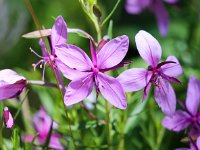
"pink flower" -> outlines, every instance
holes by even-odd
[[[162,51],[160,45],[156,39],[151,35],[145,31],[139,31],[135,37],[136,43],[137,48],[140,55],[148,65],[148,69],[139,68],[135,68],[127,70],[120,74],[117,78],[123,87],[125,92],[137,91],[143,88],[144,88],[144,92],[143,99],[146,99],[146,97],[149,91],[152,84],[156,85],[155,86],[154,91],[155,99],[157,103],[164,113],[168,115],[172,115],[175,111],[176,105],[176,96],[174,91],[172,87],[168,81],[175,82],[179,83],[180,81],[175,78],[179,76],[182,74],[182,69],[178,61],[175,56],[169,56],[165,62],[160,62],[161,56]]]
[[[41,145],[45,144],[46,140],[48,136],[49,131],[50,131],[52,120],[48,115],[45,110],[41,107],[39,111],[34,115],[33,120],[33,125],[36,131],[37,132],[38,132],[37,140]],[[60,142],[59,139],[60,138],[58,134],[53,132],[51,135],[49,143],[49,147],[54,149],[61,150],[63,149],[63,147]],[[24,141],[28,142],[32,142],[34,136],[29,134],[24,137]],[[53,123],[53,129],[56,129],[57,127],[57,125],[54,121]]]
[[[101,48],[98,49],[99,53],[95,50],[94,45],[92,41],[91,42],[90,50],[91,50],[92,61],[82,49],[73,45],[67,44],[63,44],[57,45],[55,51],[56,55],[61,62],[73,70],[69,72],[63,68],[60,64],[59,68],[65,77],[72,80],[66,89],[64,100],[66,105],[71,105],[79,102],[86,98],[92,91],[93,87],[97,88],[96,89],[97,93],[100,91],[104,98],[110,102],[114,106],[121,109],[126,109],[127,105],[124,91],[120,83],[114,78],[104,73],[105,72],[124,65],[120,63],[125,56],[128,50],[129,41],[127,36],[123,35],[113,39],[108,42],[101,44]]]
[[[26,79],[22,76],[18,75],[15,71],[9,69],[5,69],[0,71],[0,100],[9,99],[9,98],[13,98],[19,95],[25,87],[26,85]]]
[[[12,127],[14,124],[14,120],[8,108],[9,107],[5,107],[3,113],[3,117],[4,123],[7,128],[12,128]]]

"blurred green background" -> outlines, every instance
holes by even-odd
[[[147,10],[137,15],[131,15],[126,12],[124,7],[125,1],[122,0],[117,9],[111,18],[113,21],[113,37],[125,34],[129,36],[130,44],[128,55],[126,57],[127,60],[132,60],[133,62],[130,67],[147,67],[139,56],[135,44],[134,38],[136,33],[142,29],[147,31],[153,35],[159,41],[163,51],[163,61],[167,56],[172,55],[176,56],[179,60],[184,70],[184,75],[181,77],[182,85],[174,85],[177,94],[177,98],[181,100],[185,100],[188,79],[190,75],[194,75],[200,80],[200,0],[181,0],[173,5],[163,3],[168,11],[170,20],[169,27],[169,31],[166,37],[161,37],[159,33],[155,18],[151,12]],[[23,0],[0,0],[0,70],[7,68],[13,69],[22,75],[29,79],[41,79],[41,74],[42,70],[38,68],[35,73],[31,65],[40,59],[29,51],[30,47],[41,54],[41,50],[38,44],[38,39],[26,39],[22,38],[23,34],[36,30],[34,22]],[[179,141],[185,136],[183,132],[177,134],[164,129],[161,124],[162,119],[164,116],[152,98],[149,99],[148,102],[141,103],[141,92],[130,95],[135,101],[129,103],[129,107],[126,113],[128,113],[127,124],[122,127],[127,127],[125,134],[120,134],[120,127],[115,126],[115,121],[120,123],[120,116],[123,112],[117,110],[112,110],[113,118],[112,126],[114,131],[113,136],[120,139],[123,135],[124,141],[125,149],[156,149],[156,143],[159,149],[166,150],[180,147],[189,146]],[[87,32],[96,38],[95,28],[89,19],[84,13],[78,0],[58,0],[54,1],[44,0],[31,0],[32,5],[40,25],[46,28],[51,28],[54,22],[54,18],[61,14],[70,28],[80,28]],[[42,101],[41,103],[45,106],[51,115],[56,119],[56,114],[53,110],[56,96],[52,96],[51,90],[47,91],[35,88],[33,88],[34,93],[29,92],[29,102],[31,106],[31,111],[35,112],[39,107],[38,101]],[[102,12],[102,20],[108,15],[116,3],[116,0],[98,0],[99,7]],[[86,51],[89,51],[89,41],[73,34],[69,34],[68,39],[68,43],[76,44]],[[94,134],[85,132],[85,128],[80,128],[80,132],[85,136],[83,143],[90,146],[89,138]],[[108,22],[103,29],[103,35],[107,35]],[[52,74],[47,71],[47,79],[51,79]],[[102,126],[92,127],[100,131]],[[115,111],[120,115],[115,118]],[[47,102],[43,98],[49,98]],[[76,109],[85,115],[83,111]],[[64,131],[61,127],[60,132]],[[113,143],[118,141],[114,139]],[[36,93],[40,90],[40,94]],[[120,72],[125,69],[121,69]]]

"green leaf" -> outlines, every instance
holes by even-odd
[[[146,105],[147,101],[147,100],[142,102],[142,100],[140,101],[136,104],[135,105],[132,112],[130,114],[128,118],[127,122],[125,126],[124,131],[125,135],[127,133],[132,129],[139,123],[138,120],[141,116],[140,114]],[[130,98],[133,99],[133,98],[134,97]]]
[[[13,148],[14,150],[18,150],[19,148],[20,139],[18,133],[19,135],[19,131],[18,128],[15,128],[13,132],[12,142],[13,144]]]
[[[46,29],[42,30],[39,30],[27,33],[23,35],[22,36],[22,37],[27,38],[39,38],[43,37],[50,36],[51,32],[51,29]]]
[[[3,112],[4,106],[2,102],[0,104],[0,116],[3,116]],[[1,117],[0,119],[1,121]]]
[[[107,33],[110,39],[112,39],[113,33],[112,35],[113,29],[113,22],[114,21],[110,20],[108,28],[108,33]]]

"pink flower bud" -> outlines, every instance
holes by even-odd
[[[4,123],[7,128],[12,128],[13,124],[14,124],[14,120],[8,108],[9,107],[5,107],[3,113],[3,117]]]

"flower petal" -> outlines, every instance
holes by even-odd
[[[99,72],[97,76],[97,82],[96,80],[99,89],[104,98],[108,101],[114,106],[120,109],[126,109],[127,105],[126,98],[124,91],[120,83],[114,78],[100,72]]]
[[[63,150],[64,149],[59,140],[59,138],[60,138],[58,134],[54,133],[53,133],[50,138],[49,147],[57,150]]]
[[[167,116],[163,119],[162,124],[164,127],[170,130],[177,132],[179,132],[184,129],[188,127],[190,123],[189,118],[190,118],[189,114],[183,111],[176,111],[173,116],[169,117],[171,116]]]
[[[0,81],[7,82],[5,83],[13,84],[17,82],[22,80],[26,80],[24,77],[19,75],[14,71],[10,69],[3,69],[5,70],[1,70],[0,73]]]
[[[22,141],[25,142],[31,143],[34,139],[34,135],[28,134],[22,136]]]
[[[73,81],[69,83],[68,87],[66,88],[66,92],[64,97],[64,101],[67,106],[77,103],[81,101],[87,97],[92,91],[94,83],[93,80],[93,74],[91,73],[86,74],[88,75],[83,76],[78,79],[74,80]]]
[[[56,19],[56,20],[52,28],[51,33],[51,39],[52,47],[54,48],[56,44],[62,44],[66,43],[67,39],[67,26],[62,16],[58,16]]]
[[[166,64],[161,67],[163,73],[168,76],[173,77],[178,77],[182,75],[183,73],[182,67],[181,66],[179,62],[175,56],[170,56],[165,60],[168,61],[172,61],[176,63],[170,63]]]
[[[193,76],[191,76],[189,80],[187,92],[186,105],[187,110],[192,114],[194,115],[198,114],[197,113],[200,101],[200,81],[198,80]]]
[[[123,88],[125,92],[128,92],[137,91],[145,87],[149,81],[150,77],[150,75],[148,75],[148,71],[146,69],[138,68],[132,68],[134,69],[129,69],[121,73],[116,79],[119,81]]]
[[[136,44],[138,51],[140,55],[145,61],[148,64],[154,67],[156,67],[156,66],[160,60],[162,51],[160,45],[156,39],[150,34],[145,31],[142,30],[138,32],[135,37]]]
[[[147,97],[150,89],[151,89],[152,84],[153,83],[149,81],[146,86],[145,86],[143,95],[142,100],[146,100]]]
[[[81,71],[86,71],[91,70],[91,69],[93,65],[90,59],[84,51],[78,47],[70,44],[61,44],[56,46],[56,50],[55,52],[57,56],[63,63],[71,68]]]
[[[151,0],[127,0],[126,3],[125,7],[127,12],[131,14],[138,14],[142,12],[140,11],[142,11],[150,5]]]
[[[62,72],[63,76],[67,78],[67,79],[74,80],[80,78],[80,76],[83,76],[87,74],[87,72],[82,72],[78,70],[74,69],[71,68],[64,64],[61,60],[57,59],[55,60],[56,64],[56,65],[61,72]]]
[[[163,112],[164,113],[167,115],[172,116],[174,114],[176,107],[176,96],[174,91],[171,85],[170,84],[170,83],[163,79],[158,79],[158,85],[156,85],[154,90],[155,98],[156,101],[159,106]]]
[[[199,148],[200,150],[200,137],[198,137],[197,140],[196,144],[197,143],[198,150]]]
[[[151,8],[154,13],[156,17],[157,22],[159,29],[161,35],[164,36],[167,34],[168,30],[169,19],[168,18],[168,14],[164,6],[163,7],[163,3],[159,0],[156,0],[155,3],[154,2],[151,6]]]
[[[42,38],[40,38],[39,42],[40,48],[41,46],[42,52],[44,57],[48,56],[48,54],[47,50],[45,46],[45,43],[44,43]]]
[[[111,68],[111,67],[115,66],[121,62],[125,56],[128,50],[129,42],[128,36],[124,35],[115,38],[106,43],[98,53],[97,56],[97,65],[99,69]]]
[[[14,84],[9,84],[5,82],[0,82],[0,100],[2,100],[16,97],[17,96],[21,93],[24,88],[26,84],[26,81],[25,80],[21,80]]]
[[[42,106],[39,111],[34,115],[33,119],[33,123],[35,130],[40,134],[38,135],[43,135],[45,139],[48,135],[49,131],[51,127],[52,120],[48,114],[46,112]]]

